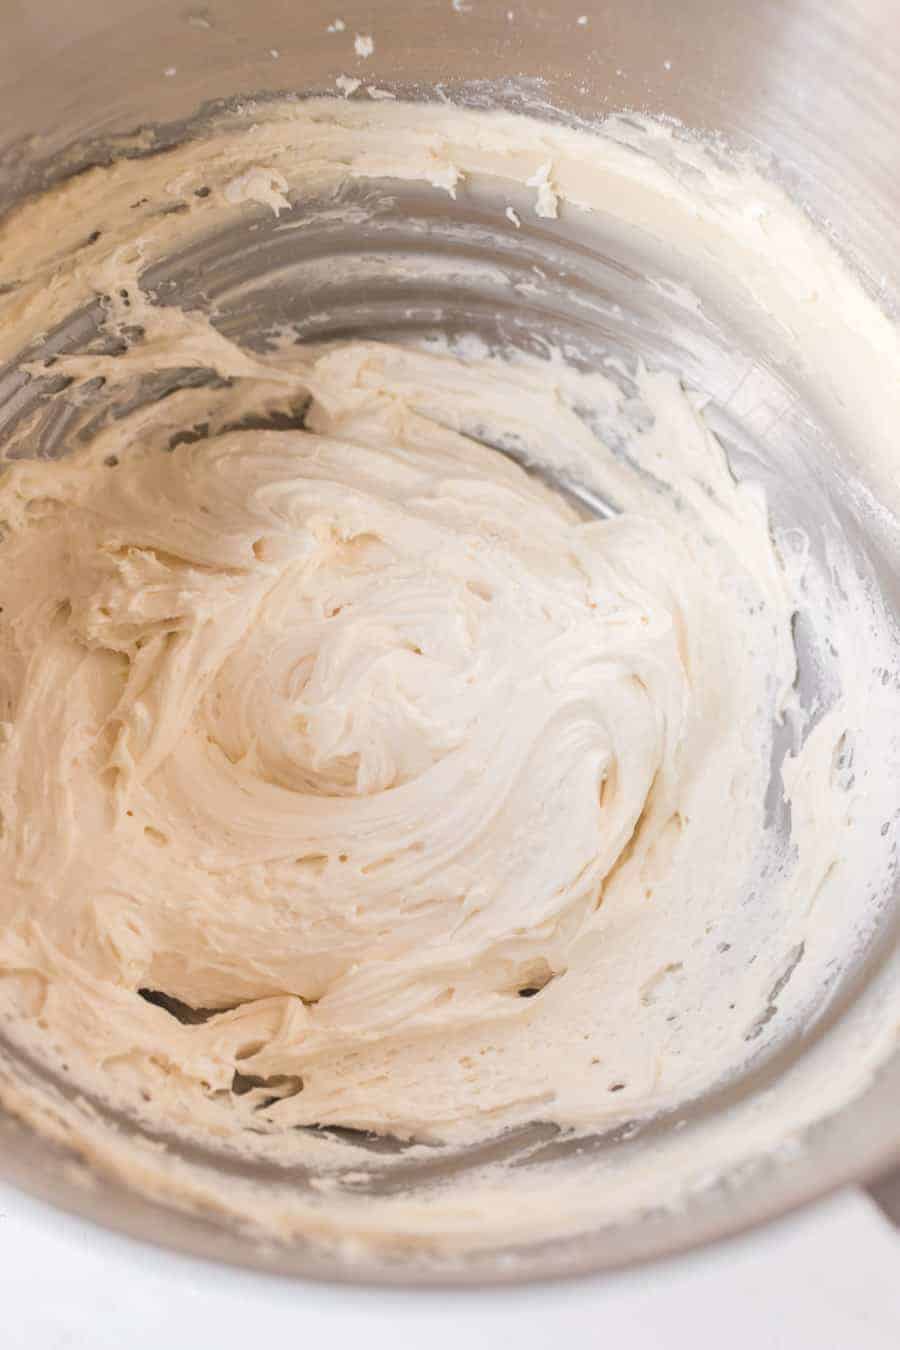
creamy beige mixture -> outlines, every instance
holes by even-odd
[[[865,927],[864,904],[847,908],[847,877],[887,878],[884,768],[863,722],[887,691],[893,640],[876,598],[835,544],[838,592],[772,533],[763,491],[734,478],[694,391],[637,365],[628,397],[607,373],[577,373],[562,360],[352,342],[248,354],[220,336],[203,315],[157,305],[140,287],[143,268],[216,224],[272,209],[289,222],[296,195],[356,176],[417,178],[458,194],[479,174],[537,187],[536,214],[569,201],[612,212],[706,267],[719,255],[721,282],[825,375],[822,398],[846,422],[877,490],[894,378],[873,410],[865,391],[896,353],[896,336],[806,223],[761,178],[713,169],[694,148],[684,180],[626,143],[507,116],[324,102],[270,110],[163,157],[98,169],[19,211],[3,227],[2,353],[7,359],[98,294],[109,334],[129,332],[128,352],[59,357],[74,402],[98,377],[121,387],[152,370],[198,366],[228,378],[228,386],[191,388],[104,427],[63,462],[15,461],[1,482],[0,1001],[18,1040],[91,1093],[157,1125],[293,1158],[320,1146],[292,1125],[347,1125],[420,1141],[470,1143],[529,1120],[592,1129],[671,1109],[733,1075],[767,1039],[777,984],[782,1023],[812,1006],[833,953],[850,950]],[[796,702],[792,614],[805,605],[831,640],[843,633],[845,686],[806,725]],[[518,435],[544,465],[589,486],[613,511],[600,520],[465,430],[491,441]],[[797,738],[782,777],[794,831],[780,851],[765,829],[774,731],[789,717]],[[249,412],[272,414],[308,400],[304,429],[233,429]],[[614,452],[595,428],[603,419],[619,428],[627,453]],[[84,222],[102,218],[104,237],[83,249]],[[848,735],[855,739],[855,786],[842,771]],[[161,215],[173,196],[189,209]]]

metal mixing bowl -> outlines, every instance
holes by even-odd
[[[473,106],[544,107],[547,116],[594,120],[616,110],[639,109],[774,155],[776,175],[824,227],[884,306],[897,313],[900,248],[900,32],[892,0],[770,0],[750,7],[739,0],[602,0],[554,0],[552,7],[515,0],[477,0],[461,13],[446,0],[369,4],[340,5],[347,32],[375,33],[378,52],[369,72],[380,84],[411,98],[433,98],[435,89]],[[144,153],[130,134],[149,123],[158,128],[155,151],[190,133],[198,109],[239,96],[330,91],[347,64],[347,48],[326,31],[337,13],[334,3],[222,0],[206,5],[125,0],[113,7],[86,0],[76,7],[5,0],[0,68],[0,203],[4,208],[53,177],[74,172],[103,153]],[[730,1235],[844,1184],[887,1172],[900,1158],[900,1054],[860,1098],[810,1131],[803,1146],[699,1190],[674,1211],[642,1212],[584,1237],[428,1265],[428,1278],[467,1281],[534,1278],[612,1268]],[[0,1174],[53,1203],[140,1237],[205,1256],[287,1273],[354,1279],[358,1269],[305,1242],[273,1247],[210,1217],[174,1212],[99,1176],[88,1188],[70,1157],[7,1116],[0,1119]],[[204,293],[219,302],[222,325],[245,341],[260,337],[271,319],[293,324],[302,336],[396,332],[401,319],[419,330],[445,326],[434,293],[382,293],[357,281],[351,296],[330,295],[329,323],[317,326],[313,293],[324,234],[310,228],[290,239],[255,240],[259,284],[229,306],[229,291],[240,279],[240,241],[221,239],[202,257]],[[746,1102],[814,1047],[819,1054],[846,1010],[900,973],[893,911],[825,1017],[745,1080],[700,1106],[688,1128],[728,1133]],[[588,277],[576,219],[553,240],[523,230],[515,267],[539,261],[551,278],[576,273],[632,324],[631,346],[670,361],[673,315],[657,291],[655,308],[641,310],[639,270],[629,272],[628,287],[602,264]],[[587,361],[601,332],[578,330],[561,279],[554,302],[523,317],[507,297],[487,297],[463,278],[453,301],[460,325],[491,337],[560,332],[577,337]],[[412,226],[439,235],[456,206],[394,188],[381,205],[380,237],[403,245]],[[421,1269],[408,1252],[365,1267],[368,1279],[403,1281]],[[619,1151],[623,1166],[639,1165],[640,1151],[655,1147],[652,1130],[635,1139],[599,1139],[595,1147]],[[266,270],[292,266],[293,286],[276,294],[265,285]],[[896,560],[884,560],[881,586],[900,609]],[[188,257],[170,263],[188,292],[200,260]],[[22,1077],[41,1073],[0,1043],[0,1052]],[[481,203],[482,247],[491,251],[491,203]],[[330,237],[329,247],[365,251],[365,240]],[[39,428],[44,453],[53,453],[54,423]],[[687,344],[679,356],[702,365],[702,351]],[[508,1153],[535,1142],[532,1136],[502,1143]],[[424,1172],[403,1179],[425,1187],[436,1179]],[[308,1178],[297,1175],[273,1184],[306,1185]],[[890,1181],[879,1192],[890,1203]]]

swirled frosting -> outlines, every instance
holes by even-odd
[[[647,905],[691,828],[694,794],[711,773],[721,791],[722,748],[776,707],[793,672],[787,609],[760,499],[730,480],[721,452],[670,380],[666,389],[711,497],[677,509],[661,491],[615,481],[620,515],[592,521],[506,456],[443,425],[461,398],[502,430],[505,405],[553,420],[564,392],[549,370],[481,365],[369,343],[307,355],[295,378],[314,392],[304,431],[230,430],[168,450],[153,420],[109,464],[105,439],[82,462],[12,467],[4,488],[16,590],[6,603],[8,696],[15,709],[5,750],[3,806],[23,915],[49,966],[44,998],[96,1053],[101,1019],[104,1063],[161,1055],[204,1091],[230,1088],[235,1072],[292,1086],[291,1117],[420,1131],[505,1105],[521,1091],[512,1073],[474,1074],[452,1092],[404,1119],[392,1077],[372,1070],[447,1036],[479,1041],[494,1022],[504,1038],[548,1027],[548,1063],[531,1067],[527,1095],[554,1096],[552,1058],[562,1051],[548,1009],[588,972],[606,890],[636,888]],[[219,1014],[203,1025],[182,1026],[140,990]],[[735,769],[759,791],[765,760]],[[704,534],[709,514],[727,519],[729,539]],[[665,432],[657,425],[645,448],[652,460]],[[77,981],[51,977],[76,960]],[[402,1100],[418,1097],[412,1075]]]
[[[400,105],[360,110],[314,105],[146,164],[117,163],[62,188],[5,235],[21,278],[6,297],[8,355],[81,304],[99,303],[109,345],[51,359],[75,406],[101,381],[124,392],[161,369],[202,372],[169,398],[117,412],[62,461],[15,460],[0,483],[3,588],[0,621],[0,996],[20,1040],[91,1092],[154,1125],[294,1156],[309,1144],[300,1126],[353,1127],[421,1141],[468,1143],[525,1121],[591,1129],[668,1109],[724,1080],[765,1040],[774,1013],[807,1008],[842,922],[832,888],[844,858],[882,851],[875,760],[857,738],[854,787],[847,765],[855,699],[888,699],[887,681],[862,651],[888,650],[862,579],[845,567],[836,601],[786,532],[772,533],[765,494],[750,474],[738,481],[704,418],[706,400],[674,375],[634,362],[626,380],[573,368],[560,356],[358,341],[244,351],[199,312],[161,301],[144,280],[154,262],[233,212],[290,211],[292,191],[385,174],[431,182],[451,162],[459,184],[484,171],[526,183],[552,150],[554,193],[573,194],[574,151],[592,138],[527,122],[432,110],[424,121]],[[858,680],[803,723],[796,700],[795,614],[814,606],[831,635],[849,613]],[[582,172],[633,185],[622,209],[640,222],[659,183],[621,144]],[[107,209],[106,238],[67,252],[73,198]],[[128,217],[161,190],[191,203],[182,210]],[[771,797],[777,735],[794,725],[794,745]],[[771,818],[789,802],[791,839],[770,844]],[[753,252],[735,207],[735,259]],[[721,234],[722,188],[708,238]]]

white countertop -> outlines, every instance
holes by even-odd
[[[900,1236],[862,1192],[846,1192],[795,1218],[710,1251],[609,1278],[482,1293],[355,1290],[295,1282],[240,1272],[157,1251],[55,1212],[8,1187],[0,1186],[0,1343],[2,1350],[234,1350],[338,1349],[343,1346],[469,1350],[580,1345],[622,1345],[623,1350],[889,1350],[900,1348]]]

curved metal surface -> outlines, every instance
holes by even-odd
[[[284,0],[215,0],[208,6],[123,0],[115,9],[87,0],[77,7],[7,0],[3,7],[5,39],[0,58],[0,202],[38,184],[34,166],[53,162],[70,145],[69,172],[83,162],[79,144],[99,136],[128,138],[145,122],[177,124],[211,100],[269,92],[330,89],[337,74],[357,72],[353,33],[372,33],[377,47],[364,72],[380,84],[416,95],[441,82],[449,95],[465,87],[465,101],[517,105],[523,91],[575,117],[592,118],[629,107],[667,116],[776,156],[778,174],[831,232],[887,307],[896,307],[900,252],[900,32],[892,0],[840,0],[825,8],[814,0],[662,4],[655,0],[610,0],[592,9],[584,0],[537,4],[484,0],[460,14],[446,1],[341,5],[346,31],[328,33],[335,6],[312,0],[301,8]],[[900,1060],[894,1059],[865,1097],[816,1129],[805,1150],[746,1179],[696,1195],[683,1209],[521,1254],[496,1253],[427,1275],[441,1281],[554,1277],[622,1266],[727,1236],[900,1160],[900,1134],[894,1124],[900,1099]],[[86,1180],[66,1156],[6,1117],[0,1120],[0,1172],[36,1195],[133,1235],[218,1260],[322,1278],[360,1278],[333,1259],[307,1248],[271,1250],[206,1218],[164,1210],[105,1179]],[[408,1267],[386,1263],[366,1276],[391,1283],[409,1278]]]

